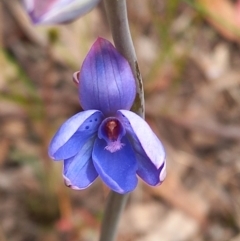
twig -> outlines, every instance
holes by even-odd
[[[27,18],[27,16],[20,4],[19,1],[15,1],[11,0],[12,1],[6,0],[2,0],[10,12],[12,16],[15,20],[18,25],[27,37],[35,44],[42,47],[46,47],[46,41],[41,36],[35,29]]]
[[[118,50],[128,61],[131,67],[136,81],[137,87],[137,96],[135,100],[134,107],[135,112],[143,118],[144,118],[144,97],[142,81],[138,66],[135,52],[129,28],[127,14],[126,4],[126,0],[104,0],[105,7],[114,42],[115,46]],[[117,233],[117,228],[120,217],[123,210],[125,206],[128,196],[127,194],[123,195],[111,191],[108,198],[102,224],[101,231],[100,241],[114,241]]]

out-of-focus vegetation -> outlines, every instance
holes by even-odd
[[[240,98],[240,1],[220,0],[187,0],[183,1],[151,0],[132,0],[128,2],[129,21],[143,79],[146,99],[146,119],[166,146],[168,161],[168,175],[166,180],[161,186],[154,188],[141,183],[131,196],[120,226],[119,240],[155,241],[159,240],[170,241],[236,241],[240,239]],[[17,0],[1,0],[0,27],[0,188],[0,241],[53,241],[57,240],[70,241],[87,241],[97,240],[104,204],[108,191],[99,180],[86,190],[80,191],[71,190],[64,186],[61,174],[61,162],[53,162],[47,155],[48,143],[59,126],[71,115],[81,110],[76,87],[72,81],[72,73],[80,68],[82,62],[89,48],[98,36],[111,38],[102,4],[87,15],[73,23],[61,26],[31,26]]]

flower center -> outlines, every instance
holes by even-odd
[[[122,138],[125,134],[126,133],[124,128],[121,123],[118,119],[113,117],[109,117],[103,121],[99,129],[99,131],[98,135],[100,139],[104,138],[107,143],[107,147],[106,145],[105,150],[109,151],[109,152],[113,153],[121,149],[124,145],[125,144],[120,142]]]
[[[104,148],[107,150],[111,152],[112,153],[117,151],[121,149],[124,145],[124,144],[120,142],[120,133],[121,127],[119,123],[119,121],[115,120],[111,120],[107,122],[105,128],[106,126],[106,132],[109,140],[108,145]]]
[[[106,130],[108,138],[112,141],[114,141],[118,139],[119,133],[119,126],[117,122],[118,121],[112,120],[106,123]]]

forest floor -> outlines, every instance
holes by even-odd
[[[146,119],[165,146],[167,154],[167,177],[164,183],[157,187],[150,187],[139,180],[139,185],[131,195],[121,220],[118,241],[240,241],[240,1],[218,0],[174,1],[140,0],[130,0],[128,4],[129,20],[144,85],[146,101]],[[77,89],[72,80],[72,73],[78,70],[90,47],[97,37],[101,36],[112,41],[102,5],[73,23],[61,26],[31,26],[18,1],[1,0],[0,27],[0,188],[0,241],[90,241],[97,240],[104,207],[108,191],[100,179],[87,189],[82,191],[75,191],[65,187],[61,174],[62,162],[52,162],[47,154],[48,144],[56,129],[70,116],[81,110],[78,99]]]

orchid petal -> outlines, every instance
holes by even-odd
[[[110,188],[115,191],[122,194],[132,191],[136,187],[137,183],[136,170],[137,172],[137,164],[134,153],[129,142],[126,137],[122,138],[124,145],[122,149],[112,153],[106,150],[106,142],[102,139],[96,139],[95,142],[92,156],[94,165],[99,175],[105,183]]]
[[[137,174],[148,184],[152,186],[154,186],[158,185],[162,183],[166,176],[166,166],[165,161],[162,165],[158,170],[147,156],[139,153],[135,153],[138,161],[138,167]]]
[[[34,0],[24,0],[22,1],[24,6],[27,11],[28,12],[32,12],[34,9]]]
[[[80,104],[84,110],[91,109],[97,109],[103,112],[107,117],[115,114],[118,109],[130,109],[135,98],[136,90],[136,84],[129,64],[123,56],[119,54],[110,42],[102,38],[98,38],[91,48],[83,63],[79,77],[79,90]]]
[[[71,157],[77,154],[78,152],[88,139],[92,137],[93,135],[97,133],[98,128],[102,121],[103,117],[102,112],[95,110],[90,110],[88,111],[84,111],[77,114],[72,117],[65,122],[59,129],[53,138],[49,146],[49,156],[54,159],[66,159]]]
[[[34,23],[43,24],[55,24],[73,21],[75,19],[85,14],[94,8],[100,0],[24,0],[23,3],[31,18]]]
[[[77,189],[77,190],[86,188],[91,185],[98,175],[93,164],[91,154],[92,156],[92,152],[94,139],[93,138],[87,141],[87,142],[81,149],[77,154],[77,155],[69,159],[65,160],[64,159],[63,174],[64,178],[67,186],[68,186],[73,189]]]
[[[134,113],[130,111],[124,110],[119,110],[118,112],[119,118],[120,118],[128,133],[130,138],[132,137],[133,145],[134,148],[139,148],[140,145],[146,155],[151,161],[155,166],[158,169],[162,166],[165,161],[165,151],[162,144],[146,122],[140,117]],[[135,142],[134,139],[135,137],[139,143],[139,145],[134,145]]]

